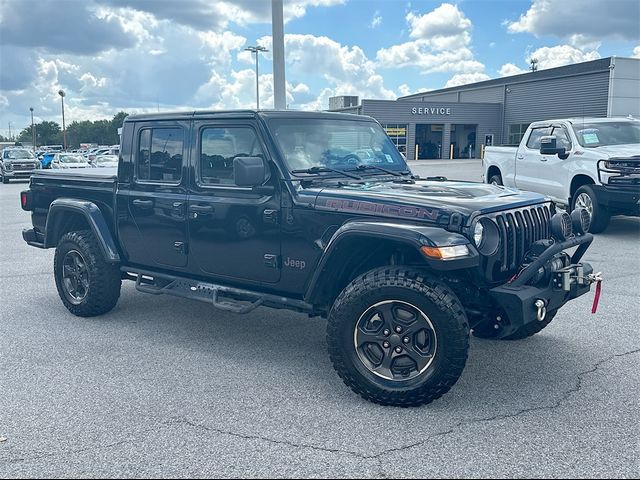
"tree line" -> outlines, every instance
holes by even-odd
[[[75,121],[68,125],[66,129],[67,147],[72,149],[79,148],[80,143],[96,143],[100,145],[108,145],[119,144],[118,128],[122,127],[123,121],[129,114],[121,111],[110,120],[84,121],[79,122]],[[63,133],[58,123],[51,121],[44,121],[35,124],[36,140],[36,145],[63,145]],[[32,134],[31,125],[22,130],[15,141],[30,143],[32,142]]]

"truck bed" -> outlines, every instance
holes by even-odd
[[[115,207],[115,197],[117,185],[117,168],[88,168],[73,170],[40,170],[33,174],[31,178],[30,187],[36,207],[32,213],[33,224],[37,232],[43,232],[45,225],[50,204],[55,200],[61,198],[91,201],[100,207],[108,221],[112,221]]]

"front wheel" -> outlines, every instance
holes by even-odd
[[[329,353],[334,367],[347,386],[367,400],[384,405],[410,407],[428,404],[443,395],[456,383],[465,366],[469,344],[469,330],[466,315],[456,295],[442,282],[409,269],[385,267],[365,273],[350,283],[337,298],[330,312],[327,330]]]
[[[119,299],[121,286],[121,276],[117,265],[107,263],[103,257],[97,240],[91,231],[69,232],[61,237],[55,252],[54,261],[54,272],[57,290],[63,303],[70,312],[77,316],[86,317],[101,315],[113,309]]]
[[[587,210],[591,217],[591,223],[589,229],[589,233],[600,233],[605,230],[609,223],[611,215],[608,209],[602,205],[598,204],[597,197],[593,188],[589,185],[584,185],[577,190],[572,200],[572,209],[581,208]]]

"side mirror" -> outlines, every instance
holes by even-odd
[[[555,136],[541,136],[540,151],[541,155],[558,155],[562,159],[567,158],[566,151],[565,147],[557,147],[557,140]]]
[[[262,185],[267,178],[267,168],[263,159],[259,157],[236,157],[233,164],[234,178],[235,185],[243,187],[257,187]]]

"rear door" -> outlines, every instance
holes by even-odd
[[[267,165],[271,165],[266,147],[261,139],[258,126],[253,119],[241,120],[212,121],[200,120],[194,123],[192,142],[195,146],[193,158],[194,178],[190,187],[188,207],[189,239],[189,269],[193,274],[219,277],[259,283],[275,283],[279,281],[281,268],[280,253],[281,247],[279,217],[280,204],[276,174],[268,175],[263,184],[275,187],[269,191],[257,192],[250,188],[236,186],[234,182],[233,162],[236,157],[262,157]]]
[[[187,200],[186,190],[188,149],[187,143],[190,121],[154,121],[147,124],[141,123],[135,125],[132,156],[133,162],[132,180],[128,189],[119,193],[119,198],[126,197],[128,212],[132,221],[131,228],[120,228],[123,243],[128,253],[129,261],[147,266],[166,267],[184,267],[187,263],[187,254],[186,250],[187,234],[186,204]]]

